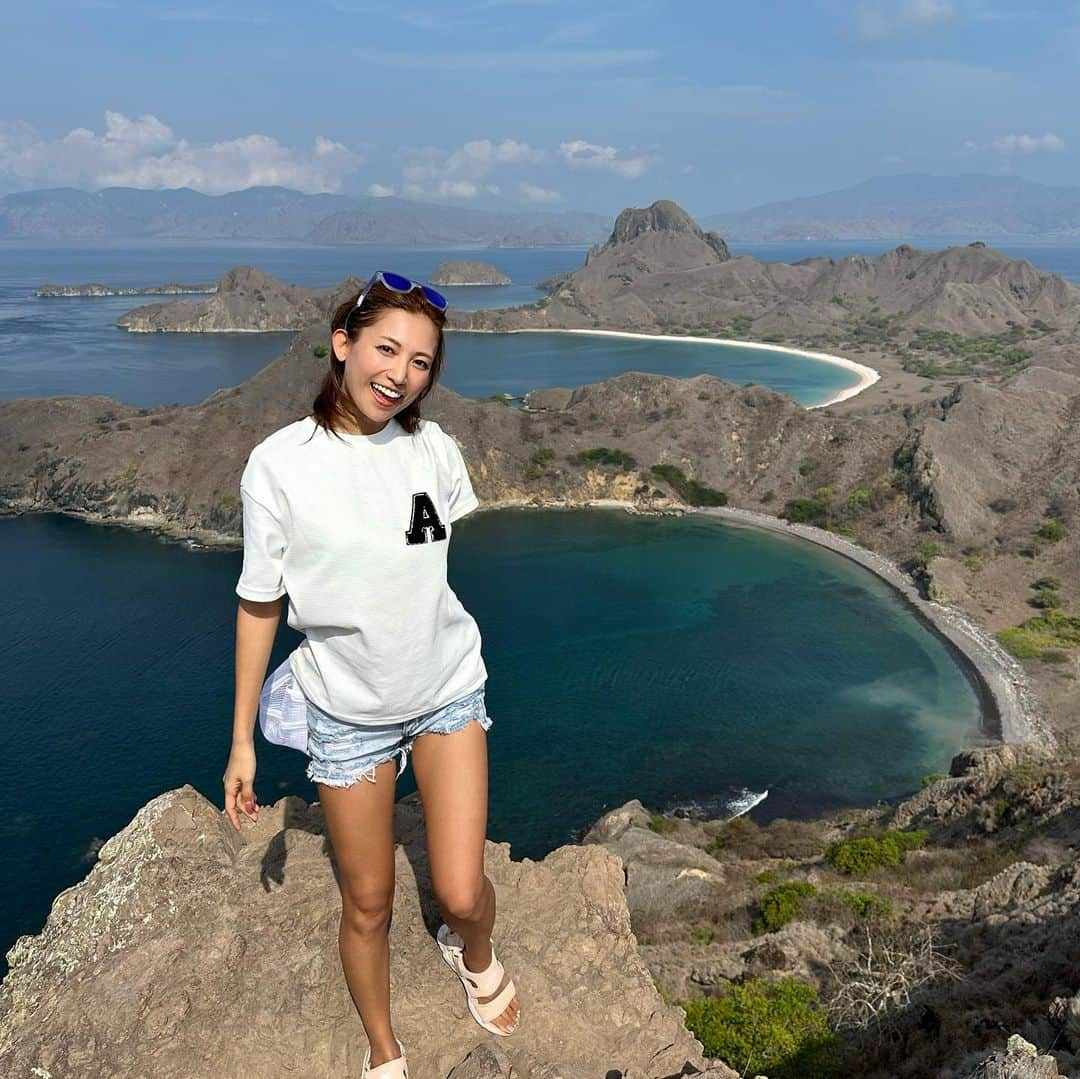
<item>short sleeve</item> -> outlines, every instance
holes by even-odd
[[[265,468],[252,455],[248,461],[240,481],[243,516],[244,549],[242,572],[235,589],[238,596],[257,602],[265,602],[280,598],[286,593],[283,580],[283,559],[286,546],[286,533],[277,511],[273,508],[276,504]]]
[[[446,434],[446,438],[450,470],[449,517],[451,523],[462,517],[480,505],[473,489],[462,454],[453,438]]]

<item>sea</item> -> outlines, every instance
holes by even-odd
[[[513,858],[541,858],[632,797],[658,813],[694,810],[721,820],[745,812],[758,822],[904,798],[961,749],[988,743],[974,687],[948,647],[887,584],[833,551],[694,515],[653,518],[595,509],[482,511],[458,522],[450,555],[450,584],[480,625],[489,677],[490,839],[509,842]],[[160,793],[190,783],[219,808],[231,733],[234,624],[242,554],[52,513],[0,518],[0,556],[9,568],[0,601],[9,643],[0,653],[0,865],[0,951],[41,928],[55,895],[86,877],[102,843]],[[581,264],[585,248],[466,251],[213,245],[24,245],[0,242],[0,397],[109,392],[139,405],[200,400],[226,371],[238,383],[275,358],[291,335],[127,335],[112,323],[139,299],[36,301],[37,284],[95,281],[117,285],[211,280],[242,261],[301,284],[326,284],[382,266],[422,277],[442,258],[483,257],[511,274],[516,304],[547,274]],[[558,385],[575,385],[616,372],[610,338],[575,338],[568,356],[535,335],[457,335],[471,349],[498,339],[501,351],[471,362],[463,342],[456,361],[486,393],[496,357],[512,387],[561,362]],[[304,755],[258,738],[257,795],[264,805],[288,793],[316,801]],[[633,367],[654,354],[675,373],[695,375],[693,352],[674,359],[680,341],[630,355]],[[1080,280],[1080,249],[1038,248],[1058,273]],[[826,245],[763,245],[752,253],[786,261],[832,251]],[[301,640],[282,620],[270,665],[280,662]],[[397,783],[399,798],[415,789],[410,767]],[[488,289],[475,305],[493,306]]]

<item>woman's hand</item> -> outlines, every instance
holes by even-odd
[[[258,814],[259,808],[254,794],[253,785],[256,768],[254,744],[247,746],[233,746],[231,751],[223,781],[225,793],[225,806],[224,811],[230,818],[235,828],[239,831],[241,827],[238,815],[238,809],[243,811],[254,823],[258,823]]]

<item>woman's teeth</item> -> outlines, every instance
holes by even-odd
[[[388,387],[384,387],[376,382],[372,382],[371,385],[376,398],[379,402],[388,405],[394,404],[401,399],[402,395],[392,390]]]

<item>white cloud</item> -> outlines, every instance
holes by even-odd
[[[507,139],[497,143],[486,138],[470,141],[448,153],[433,147],[405,151],[408,159],[402,171],[402,190],[405,195],[415,198],[433,197],[471,199],[484,191],[499,195],[500,189],[496,185],[483,183],[496,167],[539,163],[546,157],[545,152],[513,139]]]
[[[317,135],[310,150],[285,147],[270,135],[252,134],[214,143],[196,144],[177,136],[170,127],[150,113],[134,120],[118,112],[106,111],[104,134],[77,127],[58,140],[48,141],[26,124],[7,125],[0,130],[0,182],[15,188],[70,186],[91,189],[113,186],[128,186],[147,189],[187,187],[212,195],[263,185],[279,185],[306,192],[340,192],[344,177],[356,170],[362,158],[336,140]]]
[[[951,22],[956,16],[954,5],[946,0],[871,0],[860,5],[856,11],[856,24],[859,35],[866,40],[880,40],[908,32],[926,31]]]
[[[1065,141],[1059,136],[1049,132],[1042,135],[1018,134],[1009,134],[996,137],[993,141],[993,149],[1006,154],[1017,152],[1026,154],[1041,151],[1061,152],[1065,147]]]
[[[394,188],[391,186],[373,183],[368,186],[368,194],[378,198],[394,196]]]
[[[550,202],[555,201],[561,198],[560,193],[554,190],[522,181],[518,186],[520,194],[527,200],[533,202]]]
[[[647,156],[620,159],[618,155],[619,151],[614,147],[594,144],[579,139],[560,143],[559,150],[560,155],[570,166],[599,169],[607,169],[625,178],[634,178],[641,175],[649,166],[651,162]]]

